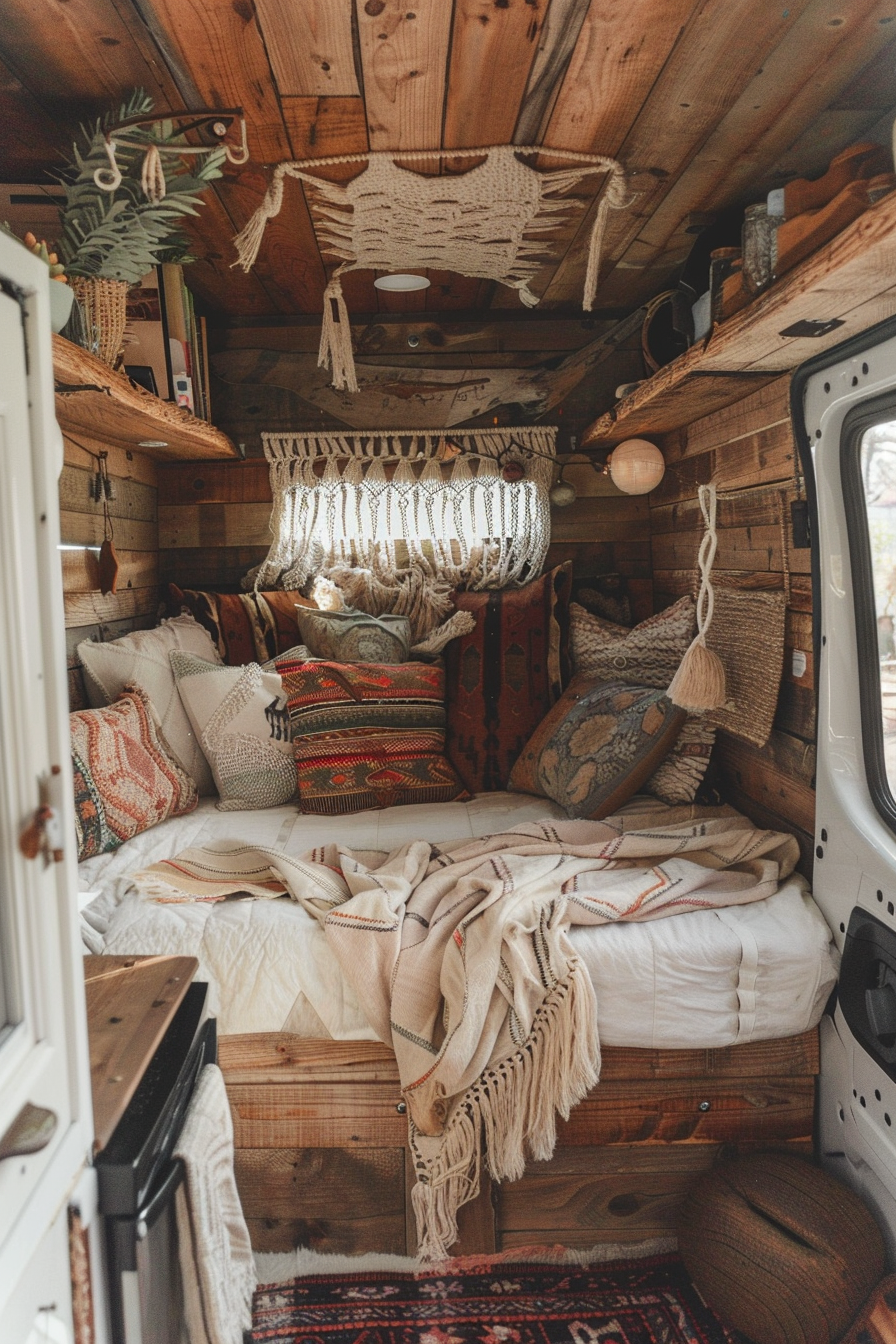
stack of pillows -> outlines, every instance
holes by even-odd
[[[603,817],[642,786],[668,802],[691,801],[706,769],[712,732],[671,705],[664,693],[693,634],[694,608],[689,598],[632,630],[600,620],[570,602],[571,572],[566,563],[520,589],[455,595],[457,608],[474,616],[473,629],[448,644],[445,660],[414,653],[406,617],[320,610],[299,593],[219,594],[171,588],[178,616],[110,643],[84,642],[78,647],[90,709],[71,714],[79,859],[106,851],[164,819],[193,810],[200,795],[217,793],[224,811],[274,807],[297,799],[301,812],[334,816],[396,804],[443,802],[508,788],[552,798],[574,816]]]

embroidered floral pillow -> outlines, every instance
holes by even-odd
[[[168,818],[192,811],[199,800],[193,780],[172,757],[162,736],[157,717],[145,693],[131,685],[112,706],[78,711],[70,715],[78,859],[82,860],[118,847],[126,840]]]
[[[609,815],[632,796],[669,753],[687,717],[659,689],[608,684],[578,675],[545,718],[524,749],[510,776],[509,789],[546,796],[565,808],[570,817],[600,819]]]

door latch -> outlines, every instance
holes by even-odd
[[[34,860],[39,854],[43,854],[45,866],[51,862],[60,863],[63,858],[62,831],[59,812],[51,803],[51,791],[57,780],[44,777],[39,782],[40,803],[33,815],[32,819],[20,834],[19,845],[21,852],[26,859]],[[62,772],[57,764],[51,768],[51,777],[59,776]]]
[[[22,1109],[0,1140],[0,1161],[13,1157],[20,1157],[35,1153],[47,1146],[56,1130],[58,1121],[55,1113],[48,1109],[36,1106],[29,1102]]]

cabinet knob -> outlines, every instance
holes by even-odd
[[[27,1102],[0,1140],[0,1161],[13,1157],[19,1157],[35,1153],[47,1146],[55,1132],[58,1121],[55,1113]]]

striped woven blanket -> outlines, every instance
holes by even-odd
[[[136,886],[161,900],[217,900],[230,895],[291,896],[323,923],[329,941],[375,1032],[394,1048],[409,1115],[409,1135],[417,1179],[413,1194],[421,1259],[442,1259],[457,1236],[456,1210],[478,1194],[482,1154],[495,1180],[520,1178],[527,1156],[547,1160],[554,1148],[557,1122],[599,1079],[600,1059],[594,990],[567,937],[570,925],[646,919],[766,899],[793,870],[799,854],[794,837],[758,829],[730,808],[682,808],[655,815],[626,814],[601,821],[547,821],[523,825],[508,833],[436,846],[417,840],[387,855],[362,855],[332,844],[297,858],[269,849],[234,846],[191,850],[134,875]]]

